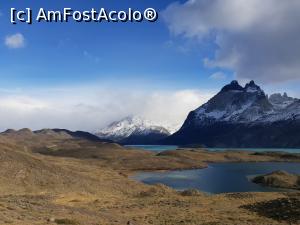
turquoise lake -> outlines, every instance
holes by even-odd
[[[241,151],[239,150],[252,151],[261,152],[268,151],[281,152],[296,153],[300,153],[300,149],[281,148],[204,148],[210,151],[222,151],[226,150]],[[179,147],[175,145],[125,145],[125,147],[135,148],[142,149],[150,151],[155,151],[159,152],[169,150],[175,150]]]
[[[175,145],[125,145],[125,147],[127,147],[141,149],[149,151],[155,151],[159,152],[169,150],[175,150],[179,147]]]

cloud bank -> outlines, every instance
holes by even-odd
[[[17,33],[17,34],[6,36],[5,41],[5,45],[9,48],[18,49],[16,48],[21,48],[25,46],[25,40],[24,36],[20,33]]]
[[[20,90],[0,90],[0,130],[4,130],[9,128],[18,129],[26,127],[33,129],[33,130],[45,128],[64,128],[74,130],[78,130],[95,131],[112,122],[123,118],[129,115],[138,115],[154,121],[155,122],[167,126],[177,126],[181,124],[187,116],[188,112],[196,108],[210,98],[212,92],[204,90],[203,91],[195,90],[161,91],[119,90],[114,87],[89,86],[83,87],[70,87],[46,89],[36,89],[32,91]]]
[[[177,35],[182,35],[187,38],[204,40],[213,39],[218,47],[215,52],[214,57],[204,59],[204,64],[209,67],[230,69],[234,71],[238,79],[253,79],[270,83],[275,82],[288,81],[300,79],[300,1],[296,0],[283,1],[281,0],[214,0],[190,0],[182,4],[178,2],[170,5],[164,12],[164,18],[172,34]]]

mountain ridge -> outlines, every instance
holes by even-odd
[[[154,144],[170,135],[169,131],[165,128],[154,123],[150,121],[137,116],[129,116],[121,120],[113,122],[105,128],[94,134],[100,138],[109,139],[122,144]]]
[[[199,144],[210,147],[300,147],[300,142],[297,134],[300,132],[300,100],[288,97],[286,93],[282,95],[277,94],[268,97],[261,88],[252,81],[248,83],[243,87],[236,81],[232,81],[231,83],[223,87],[220,92],[213,97],[206,103],[194,110],[190,112],[182,127],[174,134],[164,140],[163,144]]]

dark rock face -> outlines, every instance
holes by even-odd
[[[158,143],[162,140],[169,136],[167,132],[166,133],[162,133],[154,130],[147,132],[149,133],[139,132],[135,132],[128,137],[121,140],[119,143],[125,145],[153,145]]]
[[[217,147],[248,148],[293,148],[300,147],[300,140],[299,136],[300,132],[300,121],[289,120],[291,121],[282,121],[268,125],[260,124],[237,124],[221,122],[198,127],[194,126],[188,126],[181,129],[169,138],[168,137],[163,143],[184,145],[193,144],[200,144],[207,147]]]
[[[224,92],[232,90],[236,90],[241,91],[243,90],[243,87],[239,85],[239,83],[235,80],[233,81],[229,84],[223,87],[221,91]]]
[[[300,101],[286,96],[286,94],[277,98],[271,97],[276,100],[276,105],[270,101],[261,88],[252,81],[243,88],[235,80],[231,84],[227,85],[215,96],[205,104],[190,113],[179,131],[164,140],[163,144],[175,144],[184,145],[199,144],[208,147],[240,147],[249,148],[262,147],[277,148],[282,147],[293,148],[300,147]]]

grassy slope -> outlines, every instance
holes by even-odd
[[[156,155],[154,153],[135,150],[126,150],[115,144],[96,143],[72,137],[64,133],[59,134],[50,132],[35,134],[27,130],[0,135],[0,224],[87,224],[91,225],[134,224],[174,225],[179,224],[202,225],[225,224],[231,225],[252,224],[290,224],[298,221],[296,212],[292,206],[297,205],[299,194],[288,195],[283,193],[260,193],[228,194],[209,196],[196,192],[180,193],[162,185],[150,186],[139,183],[127,178],[128,172],[143,169],[170,169],[206,166],[206,161],[234,161],[251,160],[255,161],[282,160],[280,156],[253,155],[253,153],[211,153],[201,150],[184,150],[179,152],[171,151]],[[272,215],[282,214],[275,202],[279,199],[296,199],[288,210],[293,214],[287,218],[279,216],[273,219]],[[264,204],[268,205],[269,214],[264,214],[260,207]],[[289,207],[288,203],[284,206]]]

